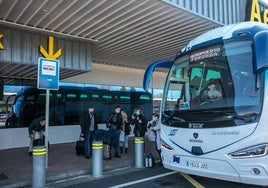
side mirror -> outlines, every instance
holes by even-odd
[[[263,71],[268,68],[268,31],[261,31],[254,36],[253,47],[253,70],[254,74],[257,74]]]

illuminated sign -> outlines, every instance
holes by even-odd
[[[0,50],[3,50],[4,48],[3,44],[2,43],[1,41],[0,44]],[[3,37],[3,34],[0,34],[0,39],[4,38]]]
[[[257,0],[249,0],[247,1],[246,16],[245,21],[254,21],[261,22],[267,24],[268,24],[268,8],[265,4],[260,2]]]

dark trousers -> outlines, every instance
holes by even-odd
[[[94,131],[88,131],[86,134],[85,138],[84,151],[84,155],[87,157],[91,156],[89,155],[92,154],[92,142]]]
[[[118,153],[120,148],[120,144],[119,140],[120,136],[120,130],[109,129],[110,134],[112,134],[112,146],[114,147],[115,151],[116,152]]]

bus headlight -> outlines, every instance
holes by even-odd
[[[260,144],[262,145],[258,145],[243,149],[229,154],[232,158],[244,158],[259,157],[267,155],[267,148],[268,144]]]
[[[175,150],[173,148],[161,139],[161,147],[168,150]]]

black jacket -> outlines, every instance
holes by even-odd
[[[123,119],[121,113],[115,113],[115,112],[111,114],[107,122],[107,127],[114,130],[121,130],[122,128],[123,123]]]
[[[81,132],[84,134],[86,134],[90,127],[91,127],[91,122],[90,115],[87,111],[82,118],[81,123]],[[95,113],[93,113],[94,119],[94,130],[95,132],[98,128],[98,118]]]
[[[33,134],[33,131],[40,132],[45,130],[45,126],[41,126],[40,124],[40,120],[45,119],[43,118],[38,118],[34,119],[31,123],[28,128],[28,131],[30,135]]]
[[[145,116],[141,114],[142,115],[136,116],[138,115],[133,115],[133,116],[130,123],[135,125],[134,128],[134,133],[135,137],[143,137],[145,134],[147,130],[147,125],[148,121]]]

